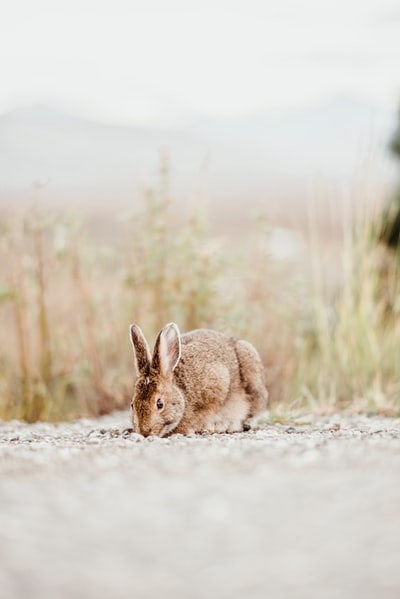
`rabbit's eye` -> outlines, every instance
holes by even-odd
[[[161,410],[164,406],[164,404],[161,398],[158,398],[156,404],[158,410]]]
[[[131,401],[130,405],[130,409],[133,410],[133,401]]]

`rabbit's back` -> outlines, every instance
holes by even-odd
[[[183,384],[193,392],[199,391],[201,393],[208,381],[218,379],[224,380],[228,391],[230,386],[236,381],[239,374],[239,364],[235,349],[235,339],[216,331],[205,329],[198,329],[181,335],[181,358],[175,370],[175,379],[179,386]]]
[[[196,421],[196,414],[203,414],[206,420],[208,414],[212,417],[213,412],[223,416],[223,422],[233,422],[234,430],[238,423],[261,413],[267,408],[268,398],[263,364],[257,351],[249,342],[237,339],[216,331],[204,329],[197,329],[181,336],[182,348],[182,357],[175,371],[175,379],[185,396],[187,408],[184,421]],[[221,430],[227,430],[231,428],[221,423]]]

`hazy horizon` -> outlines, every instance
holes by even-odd
[[[237,199],[242,196],[261,197],[274,189],[291,193],[295,186],[318,174],[337,184],[348,184],[368,162],[369,177],[386,183],[391,181],[392,162],[388,157],[387,145],[395,124],[395,113],[383,108],[377,109],[356,101],[339,99],[317,105],[312,108],[275,113],[256,114],[240,118],[205,117],[167,128],[125,126],[106,123],[70,114],[42,104],[18,108],[0,116],[0,159],[2,164],[0,190],[26,189],[36,180],[48,180],[54,191],[65,189],[111,190],[135,189],[142,180],[151,185],[157,170],[160,151],[167,152],[177,188],[186,191],[207,180],[212,195],[220,198],[225,195]]]
[[[395,127],[400,95],[398,28],[400,24],[399,2],[392,0],[303,1],[283,0],[278,4],[262,0],[168,0],[62,0],[56,3],[46,0],[16,0],[5,7],[0,24],[0,64],[2,75],[0,94],[0,201],[3,205],[30,199],[40,187],[40,199],[68,203],[89,197],[93,205],[138,199],[144,186],[157,184],[160,151],[168,150],[172,194],[181,201],[201,198],[223,211],[243,214],[260,207],[301,205],[324,180],[325,191],[319,192],[321,204],[324,197],[349,197],[361,180],[368,185],[368,194],[387,198],[397,174],[387,148]]]
[[[292,0],[283,0],[278,4],[257,0],[229,2],[222,0],[184,2],[180,0],[116,1],[64,0],[55,4],[48,0],[17,0],[5,7],[0,24],[0,60],[2,75],[0,95],[0,115],[17,106],[44,103],[69,113],[102,122],[126,125],[168,126],[199,118],[239,118],[253,114],[311,107],[338,97],[352,98],[361,102],[394,110],[400,99],[398,27],[400,23],[398,3],[392,0],[353,0],[342,2],[307,0],[300,4]]]

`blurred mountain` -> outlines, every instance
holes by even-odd
[[[387,179],[391,172],[386,150],[387,142],[395,126],[395,113],[348,100],[340,99],[311,108],[277,114],[261,114],[235,119],[198,119],[174,129],[158,129],[116,126],[94,122],[66,114],[45,106],[19,108],[0,116],[0,200],[4,200],[10,193],[27,191],[37,179],[49,182],[46,193],[67,195],[85,192],[88,197],[121,198],[135,196],[141,183],[155,184],[160,150],[166,148],[172,165],[171,176],[174,190],[178,195],[195,194],[199,189],[214,200],[251,201],[258,203],[269,197],[278,201],[285,197],[305,194],[305,183],[318,174],[340,182],[350,181],[368,158],[379,178]]]
[[[182,132],[111,126],[68,115],[44,106],[36,106],[28,108],[14,110],[0,117],[0,184],[3,189],[27,188],[38,178],[48,178],[52,186],[59,189],[91,189],[98,190],[107,187],[120,189],[133,185],[137,178],[145,179],[156,163],[159,148],[165,145],[173,147],[179,157],[185,157],[192,144]]]

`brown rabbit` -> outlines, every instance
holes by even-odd
[[[137,325],[130,325],[130,331],[138,374],[131,406],[133,428],[144,436],[155,435],[163,437],[171,433],[214,432],[231,432],[242,431],[246,420],[266,409],[268,396],[264,381],[264,369],[257,350],[249,343],[212,330],[200,329],[181,335],[176,324],[170,322],[158,333],[152,357],[144,334]]]

